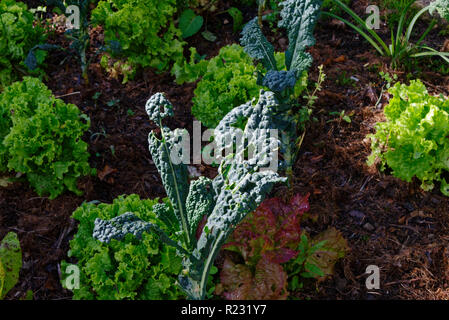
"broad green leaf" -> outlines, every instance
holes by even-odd
[[[196,15],[194,11],[191,9],[186,9],[181,15],[179,21],[179,27],[182,32],[182,36],[184,39],[192,36],[198,32],[201,28],[203,24],[204,20],[202,16]]]

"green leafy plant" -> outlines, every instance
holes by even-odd
[[[134,68],[139,67],[151,67],[159,71],[163,71],[167,70],[170,64],[183,58],[183,50],[182,31],[175,26],[173,18],[177,11],[177,0],[134,0],[130,1],[112,0],[99,1],[98,5],[92,12],[93,23],[104,26],[105,40],[109,53],[115,58],[125,58]]]
[[[289,278],[289,289],[293,291],[303,288],[303,283],[302,279],[306,279],[310,278],[322,281],[334,274],[334,269],[335,265],[340,259],[344,257],[349,250],[347,242],[340,232],[336,229],[332,227],[311,238],[304,231],[301,235],[301,239],[296,250],[298,254],[295,258],[287,262],[284,266]]]
[[[112,204],[103,204],[83,203],[73,214],[73,218],[80,222],[78,230],[70,244],[69,258],[76,259],[80,274],[80,280],[79,289],[72,289],[74,300],[120,300],[124,299],[141,300],[179,299],[184,297],[176,282],[182,267],[181,260],[177,255],[175,249],[164,244],[153,234],[148,233],[142,234],[140,241],[130,235],[118,241],[114,240],[108,243],[101,243],[92,237],[95,219],[112,219],[127,212],[132,212],[141,219],[164,227],[154,211],[165,207],[166,198],[162,203],[158,203],[158,199],[150,200],[141,200],[137,194],[127,196],[121,196],[114,200]],[[70,273],[66,271],[71,264],[64,261],[61,265],[63,286],[67,287],[66,282]],[[170,234],[172,238],[177,239],[176,234]]]
[[[215,128],[223,117],[232,109],[258,96],[261,87],[257,85],[255,76],[256,68],[253,64],[252,60],[243,50],[239,45],[234,44],[222,48],[217,56],[208,61],[202,60],[195,64],[195,60],[196,50],[192,51],[191,62],[181,67],[177,66],[172,70],[177,76],[177,82],[181,83],[186,80],[190,82],[202,77],[198,83],[194,93],[192,110],[192,114],[206,126],[210,128]]]
[[[376,133],[368,136],[372,139],[371,145],[372,151],[367,164],[372,165],[380,160],[382,172],[388,166],[392,171],[393,175],[410,183],[415,176],[421,181],[421,187],[425,190],[433,190],[435,182],[440,182],[440,189],[442,193],[449,196],[449,185],[443,176],[444,172],[449,171],[449,142],[447,138],[449,134],[449,100],[442,97],[436,97],[428,94],[426,87],[419,80],[411,82],[409,86],[397,83],[388,91],[394,96],[385,108],[384,113],[387,121],[375,124]]]
[[[46,37],[44,30],[38,23],[34,26],[34,16],[27,8],[26,4],[22,2],[17,2],[14,0],[0,0],[0,90],[14,81],[18,80],[19,75],[34,74],[25,66],[24,62],[29,51],[36,45],[45,41]],[[42,50],[36,50],[38,64],[40,64],[45,60],[46,52]],[[36,70],[36,74],[40,71]]]
[[[402,13],[407,7],[411,0],[381,0],[381,7],[386,10],[385,19],[389,27],[392,28],[398,24],[401,18]],[[416,6],[412,5],[408,10],[410,10],[406,17],[406,24],[410,23],[414,15],[419,11]],[[348,2],[344,4],[349,5]]]
[[[8,292],[18,283],[20,270],[22,266],[22,253],[19,240],[16,233],[10,231],[4,238],[0,243],[0,300],[4,299]]]
[[[123,239],[129,232],[138,237],[145,231],[155,232],[161,240],[176,248],[178,253],[183,259],[183,270],[179,276],[179,283],[190,299],[203,299],[206,294],[206,287],[214,260],[220,249],[228,237],[248,213],[256,209],[275,183],[286,181],[276,173],[268,168],[261,170],[278,150],[279,140],[261,133],[269,129],[272,122],[272,110],[277,104],[273,93],[261,91],[258,104],[254,105],[250,102],[234,109],[226,115],[214,131],[216,142],[218,146],[236,134],[235,124],[246,117],[246,125],[242,135],[247,140],[243,148],[237,148],[235,152],[222,159],[216,178],[212,180],[202,177],[193,181],[189,185],[187,167],[178,157],[172,159],[173,154],[185,156],[180,150],[179,142],[185,131],[179,129],[172,131],[162,123],[163,119],[173,115],[173,108],[169,101],[160,92],[148,100],[146,108],[151,120],[160,127],[161,138],[157,137],[154,132],[149,135],[149,149],[160,176],[171,204],[158,216],[173,233],[179,230],[179,238],[173,239],[156,224],[144,222],[130,212],[111,220],[96,220],[93,234],[94,238],[106,243],[114,239]],[[252,159],[245,160],[250,149],[254,150]],[[205,224],[199,222],[206,218]]]
[[[390,89],[392,85],[396,82],[397,82],[398,78],[397,74],[395,74],[391,75],[390,73],[381,71],[380,70],[379,74],[384,81],[385,81],[385,85],[386,89]]]
[[[341,17],[329,12],[323,12],[323,14],[340,20],[345,23],[366,39],[376,50],[382,56],[388,57],[391,61],[391,66],[396,69],[404,65],[410,68],[410,61],[412,58],[429,57],[439,57],[449,64],[449,53],[445,52],[440,52],[424,44],[423,41],[436,24],[438,20],[434,19],[416,42],[412,42],[411,37],[416,23],[421,16],[427,12],[433,14],[435,10],[443,17],[449,20],[449,0],[436,0],[432,2],[427,6],[420,10],[412,19],[410,23],[406,26],[406,17],[411,7],[415,0],[410,1],[403,10],[396,30],[396,35],[391,29],[391,44],[387,45],[374,30],[368,27],[364,20],[360,18],[357,14],[346,5],[338,0],[333,0],[348,14],[354,19],[356,25]]]
[[[77,188],[77,178],[96,172],[89,167],[87,145],[81,138],[90,125],[89,118],[85,115],[73,104],[67,104],[53,96],[50,90],[38,79],[25,76],[22,82],[16,82],[6,88],[0,96],[0,171],[11,170],[25,174],[28,181],[39,195],[49,194],[51,199],[55,198],[67,189],[79,195],[83,193]]]
[[[289,45],[283,63],[279,64],[274,53],[274,48],[268,41],[262,32],[260,24],[262,19],[255,18],[245,25],[242,32],[241,43],[245,51],[254,59],[261,62],[267,73],[259,72],[257,84],[267,87],[274,92],[281,105],[276,116],[277,128],[283,133],[282,140],[283,168],[286,168],[288,175],[292,177],[292,168],[297,150],[302,138],[297,138],[296,129],[304,112],[295,114],[292,110],[296,103],[294,102],[297,97],[297,84],[304,90],[302,80],[312,62],[312,56],[305,50],[310,46],[314,45],[315,40],[312,34],[319,16],[322,0],[286,0],[279,4],[281,8],[279,26],[286,29],[289,41]]]
[[[349,113],[348,113],[344,110],[340,111],[337,111],[329,112],[329,115],[338,117],[336,120],[337,120],[339,124],[341,121],[345,121],[346,123],[350,123],[352,122],[351,117],[354,113],[353,112]],[[331,122],[336,121],[334,120],[329,120],[326,122]]]

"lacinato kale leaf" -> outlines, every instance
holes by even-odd
[[[294,70],[298,76],[311,65],[312,61],[311,55],[304,51],[309,47],[314,45],[315,41],[313,33],[319,15],[322,2],[321,0],[286,0],[281,3],[282,9],[280,14],[282,19],[279,22],[279,27],[285,28],[288,32],[289,46],[285,57],[287,70]]]
[[[274,55],[274,48],[268,41],[262,32],[256,17],[244,26],[241,37],[240,41],[246,53],[254,59],[261,61],[264,66],[267,70],[277,70],[276,63]]]

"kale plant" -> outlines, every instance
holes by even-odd
[[[255,209],[264,199],[275,183],[286,181],[275,172],[263,166],[278,153],[279,140],[266,134],[272,127],[273,110],[278,104],[273,93],[262,91],[258,102],[255,106],[250,102],[234,109],[225,116],[214,131],[217,146],[229,147],[235,151],[222,159],[216,178],[212,180],[205,177],[192,181],[189,185],[186,165],[179,161],[171,159],[173,154],[178,155],[180,139],[183,135],[183,130],[172,131],[162,123],[163,119],[173,115],[172,104],[160,93],[156,94],[148,100],[146,108],[151,120],[161,128],[159,139],[154,132],[149,134],[149,148],[154,162],[161,176],[170,203],[164,210],[160,209],[157,214],[165,223],[168,229],[178,234],[180,238],[172,238],[157,225],[147,222],[143,223],[131,213],[108,221],[95,220],[94,237],[104,242],[122,238],[130,232],[138,236],[141,230],[154,232],[159,235],[160,239],[178,250],[178,254],[183,258],[183,270],[179,276],[179,283],[190,299],[204,299],[209,273],[216,256],[228,237],[247,214]],[[242,118],[247,121],[243,135],[245,141],[244,148],[235,148],[233,141],[238,129],[234,127]],[[205,225],[198,228],[202,219],[207,219]],[[248,154],[252,155],[247,161]]]
[[[287,0],[280,3],[281,8],[279,26],[286,29],[290,45],[285,53],[284,69],[279,68],[274,52],[274,48],[268,41],[262,32],[259,19],[255,18],[245,25],[240,41],[245,51],[254,59],[261,62],[267,72],[258,74],[258,84],[267,87],[274,92],[280,104],[276,118],[276,127],[283,133],[281,150],[284,158],[283,165],[287,170],[290,177],[292,173],[292,168],[297,152],[297,148],[301,140],[297,138],[296,130],[301,117],[301,113],[293,114],[294,100],[296,98],[295,89],[298,84],[302,87],[302,81],[304,74],[312,63],[312,56],[305,50],[316,42],[312,34],[318,19],[322,2],[321,0]]]
[[[47,0],[48,5],[55,5],[59,9],[68,17],[72,13],[69,6],[76,6],[79,11],[79,26],[75,26],[65,31],[66,36],[71,42],[69,49],[73,50],[79,56],[82,75],[87,84],[89,82],[88,75],[88,71],[89,61],[87,60],[86,51],[90,47],[89,25],[90,27],[89,16],[89,7],[91,0]],[[50,45],[49,49],[54,49]]]
[[[296,83],[312,63],[312,58],[310,54],[304,51],[315,43],[313,33],[320,11],[322,1],[318,0],[287,0],[280,3],[282,9],[280,13],[281,19],[278,26],[286,29],[288,34],[289,46],[285,54],[285,64],[286,70],[278,70],[273,47],[264,36],[256,17],[247,24],[246,24],[242,32],[241,43],[245,51],[253,58],[261,62],[267,71],[265,75],[259,73],[259,83],[267,87],[276,94],[277,98],[282,101],[289,98]]]

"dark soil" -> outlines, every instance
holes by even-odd
[[[304,222],[305,229],[312,235],[333,226],[342,232],[352,250],[336,267],[334,277],[318,284],[309,284],[295,296],[300,298],[323,299],[448,299],[449,292],[449,200],[436,189],[432,192],[422,192],[417,181],[408,184],[367,166],[366,159],[370,152],[370,142],[365,136],[373,132],[374,123],[384,120],[382,110],[389,97],[382,90],[383,83],[378,73],[382,70],[392,72],[368,44],[349,29],[338,25],[333,21],[321,21],[316,30],[317,43],[311,50],[314,60],[310,78],[317,80],[317,66],[323,64],[327,77],[314,110],[314,116],[317,120],[309,125],[294,171],[293,188],[288,190],[283,186],[275,187],[273,195],[284,196],[297,192],[304,194],[310,192],[311,214],[313,218]],[[175,117],[169,126],[191,129],[193,118],[190,111],[195,84],[176,85],[169,73],[157,74],[149,70],[139,72],[135,79],[124,85],[118,80],[108,78],[99,65],[99,57],[94,55],[95,50],[102,45],[102,29],[97,27],[91,32],[92,43],[88,85],[81,79],[78,60],[75,55],[59,65],[66,56],[60,51],[51,52],[46,70],[48,77],[45,81],[54,94],[67,102],[75,104],[91,118],[91,128],[84,138],[89,144],[91,166],[98,169],[98,176],[82,178],[78,186],[85,192],[80,198],[68,192],[54,200],[37,196],[26,182],[17,182],[5,188],[0,188],[0,240],[10,231],[18,232],[22,247],[24,263],[19,283],[7,298],[16,299],[23,297],[27,290],[32,290],[36,299],[71,299],[71,293],[61,287],[59,280],[59,263],[66,258],[70,240],[76,231],[76,223],[70,218],[73,211],[84,201],[96,200],[109,203],[119,195],[136,193],[145,198],[163,197],[165,192],[148,150],[147,136],[154,127],[148,119],[144,109],[146,101],[155,92],[164,92],[175,107]],[[219,37],[216,43],[207,42],[199,34],[189,39],[189,45],[197,47],[199,53],[214,57],[221,46],[238,42],[238,36],[232,32],[232,19],[226,14],[208,15],[208,28]],[[420,75],[432,93],[449,94],[449,77],[424,69]],[[368,265],[378,265],[381,270],[381,289],[368,292],[365,286],[365,270]],[[328,112],[342,110],[351,115],[351,124],[340,120]],[[435,31],[429,35],[430,43],[440,48],[445,40]],[[68,43],[61,33],[50,36],[50,41],[67,47]],[[272,34],[271,38],[280,50],[285,44],[282,35]],[[197,166],[202,174],[213,176],[215,169],[204,166]],[[398,73],[400,81],[407,81],[404,73]],[[245,12],[246,21],[256,12]],[[96,99],[92,98],[97,92],[102,94]],[[114,99],[117,104],[108,106]]]

